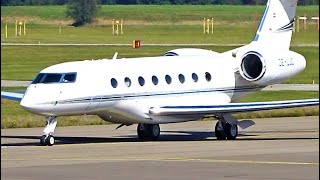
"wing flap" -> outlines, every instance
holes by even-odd
[[[21,101],[22,97],[23,99],[24,94],[22,93],[7,92],[1,91],[1,98],[12,100],[17,101]]]
[[[170,106],[154,107],[150,108],[149,113],[153,115],[160,116],[186,115],[198,114],[199,115],[210,115],[230,113],[246,112],[251,111],[256,111],[276,109],[292,108],[296,107],[311,106],[319,105],[319,99],[306,99],[302,100],[298,100],[278,101],[260,102],[238,103],[233,103],[217,105],[205,106]]]

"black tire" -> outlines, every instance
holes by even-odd
[[[52,146],[55,142],[55,140],[53,136],[51,135],[49,135],[46,139],[46,141],[45,139],[46,143],[48,146]]]
[[[144,140],[145,138],[145,126],[142,124],[138,124],[137,129],[137,133],[139,140]]]
[[[160,135],[160,128],[159,124],[150,124],[152,125],[148,125],[148,134],[151,139],[154,140],[158,139]]]
[[[46,142],[46,135],[44,135],[40,137],[40,143],[42,146],[46,146],[47,145]]]
[[[235,140],[237,138],[238,132],[238,128],[236,124],[231,125],[228,123],[226,123],[225,130],[226,135],[228,140]]]
[[[223,124],[221,124],[219,124],[224,122],[218,121],[215,126],[215,135],[218,140],[225,140],[227,136],[226,136],[225,132],[225,128]],[[220,127],[220,125],[222,125],[223,128]]]

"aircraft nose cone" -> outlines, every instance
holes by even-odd
[[[20,106],[26,110],[32,112],[32,113],[36,113],[36,114],[40,113],[41,109],[38,107],[40,106],[38,106],[31,101],[27,100],[29,99],[23,98],[20,102]]]
[[[27,110],[32,109],[33,109],[32,106],[32,104],[28,102],[24,97],[20,102],[20,106],[25,109]]]

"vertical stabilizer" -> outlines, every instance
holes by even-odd
[[[267,6],[264,13],[253,41],[252,43],[255,43],[265,48],[271,49],[282,50],[288,50],[290,46],[294,20],[296,12],[297,2],[299,0],[268,0]]]

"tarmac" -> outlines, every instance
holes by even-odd
[[[48,179],[112,179],[127,179],[138,180],[142,179],[161,180],[165,179],[176,180],[201,180],[214,179],[221,180],[280,179],[310,180],[319,179],[319,115],[309,117],[293,117],[258,119],[254,119],[255,125],[244,130],[240,130],[237,140],[216,140],[213,130],[216,121],[200,121],[161,125],[161,135],[159,141],[137,141],[136,125],[126,126],[115,131],[116,125],[57,127],[55,132],[56,142],[55,146],[39,146],[39,138],[43,128],[1,129],[1,177],[5,179],[17,180],[26,179]]]

